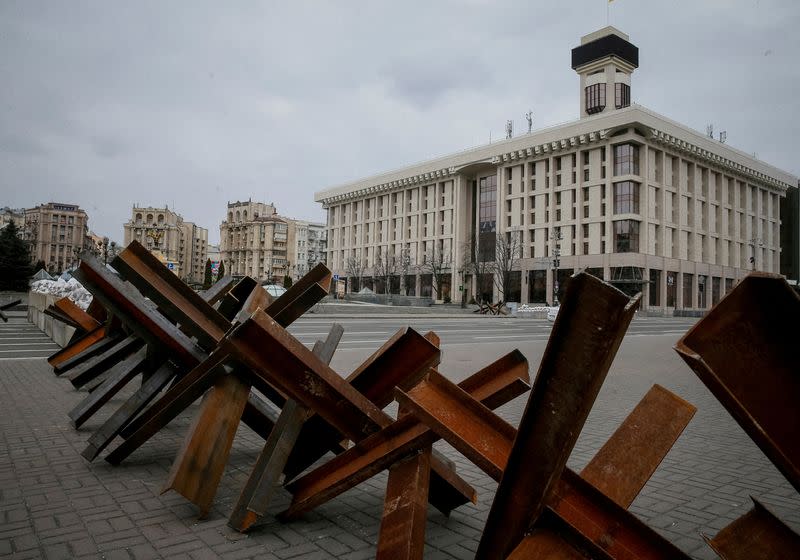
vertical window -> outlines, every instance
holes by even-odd
[[[639,184],[631,181],[622,181],[624,182],[614,183],[614,214],[639,213]]]
[[[489,261],[494,260],[497,205],[497,179],[495,175],[484,177],[479,180],[479,249],[482,260]]]
[[[639,147],[631,144],[621,144],[614,146],[614,176],[631,174],[635,175],[639,174]]]
[[[630,106],[630,86],[626,84],[622,83],[615,83],[615,107],[618,109]]]
[[[606,105],[606,83],[600,83],[585,87],[585,98],[586,112],[589,114],[594,114],[603,111]]]
[[[614,222],[614,253],[639,252],[639,222],[631,220],[622,220]]]

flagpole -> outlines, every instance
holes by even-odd
[[[609,19],[609,15],[611,0],[607,0],[606,4],[607,8],[606,13],[607,11],[607,20],[606,22],[607,26],[610,25]]]

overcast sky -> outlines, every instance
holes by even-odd
[[[325,215],[312,193],[361,177],[488,142],[503,137],[506,119],[514,119],[516,132],[526,131],[525,112],[533,109],[535,129],[578,118],[578,78],[570,67],[570,51],[584,35],[606,25],[606,0],[558,1],[289,2],[69,1],[0,1],[0,206],[27,207],[50,201],[77,203],[89,212],[91,230],[120,241],[133,204],[174,207],[183,217],[209,229],[210,242],[217,242],[227,201],[252,199],[275,203],[281,215],[323,221]],[[632,100],[700,131],[709,123],[728,133],[728,143],[797,176],[800,172],[797,132],[800,119],[800,3],[795,0],[615,0],[610,7],[610,23],[625,32],[640,50],[640,65],[632,79]]]

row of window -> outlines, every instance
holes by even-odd
[[[606,108],[606,93],[607,85],[603,82],[585,87],[585,99],[586,113],[593,114],[601,112]],[[615,83],[615,107],[618,109],[630,106],[630,86],[623,83]]]

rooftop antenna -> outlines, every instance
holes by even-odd
[[[513,121],[509,119],[506,123],[506,139],[511,139],[513,136]]]
[[[713,133],[713,124],[709,123],[711,124],[707,124],[706,129],[706,133],[709,138],[713,138],[714,134]]]
[[[720,131],[719,136],[719,141],[724,144],[726,142],[727,138],[727,132],[725,131]]]
[[[528,134],[532,133],[532,129],[533,115],[532,110],[529,110],[525,115],[528,125]]]

